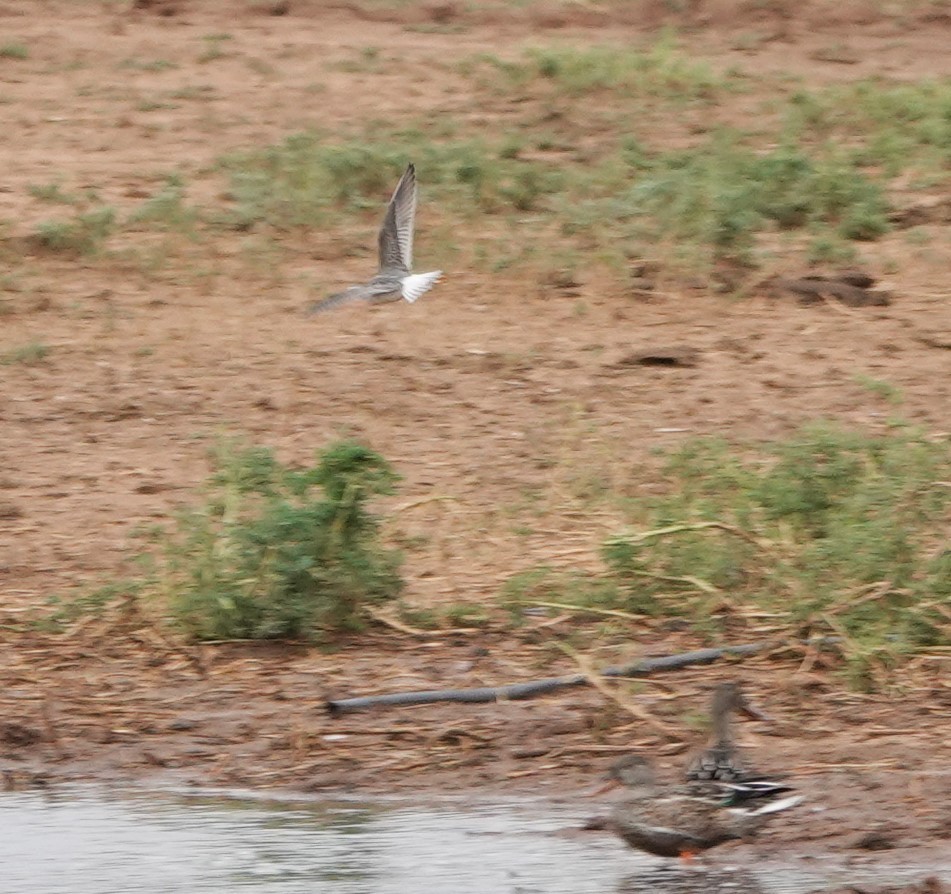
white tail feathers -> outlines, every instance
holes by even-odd
[[[796,806],[804,800],[804,796],[796,795],[776,801],[750,812],[750,814],[756,816],[769,814],[782,811]]]
[[[442,271],[434,271],[429,273],[417,274],[412,274],[403,278],[401,282],[401,293],[404,299],[410,303],[414,302],[426,292],[439,280],[442,275]]]

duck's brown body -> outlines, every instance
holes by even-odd
[[[652,766],[638,755],[627,755],[613,764],[608,775],[612,784],[627,786],[629,796],[616,804],[607,818],[589,824],[588,828],[610,829],[631,847],[662,857],[688,857],[729,841],[750,837],[769,815],[800,803],[799,796],[779,801],[756,810],[727,809],[721,792],[719,797],[702,797],[690,786],[661,788],[656,783]]]
[[[683,795],[671,795],[663,797],[630,799],[615,805],[606,825],[631,847],[662,857],[688,857],[729,841],[745,838],[757,826],[750,817],[734,816],[713,803]]]

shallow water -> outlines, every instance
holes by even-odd
[[[424,805],[403,800],[359,801],[275,800],[231,795],[127,792],[109,795],[98,789],[70,787],[48,792],[0,793],[0,891],[4,894],[99,894],[248,891],[264,894],[372,894],[604,894],[608,892],[770,892],[800,894],[857,878],[854,870],[828,865],[763,864],[751,868],[731,866],[733,855],[722,851],[710,867],[683,867],[626,850],[608,834],[572,832],[589,813],[539,800],[448,801]],[[867,875],[879,883],[921,877],[929,871],[917,866]]]

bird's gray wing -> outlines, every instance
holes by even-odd
[[[407,273],[412,269],[413,240],[417,197],[417,186],[414,164],[409,164],[399,182],[387,207],[385,218],[379,234],[380,271],[399,271]]]
[[[315,314],[324,312],[346,303],[354,301],[371,299],[376,294],[375,290],[369,284],[349,287],[343,291],[330,296],[309,306],[307,314]]]

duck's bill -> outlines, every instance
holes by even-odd
[[[772,718],[764,712],[747,702],[746,701],[740,708],[741,713],[749,719],[765,722],[771,722]]]
[[[622,783],[618,780],[612,778],[608,780],[600,786],[586,793],[585,797],[593,797],[604,794],[616,788],[620,787]]]

